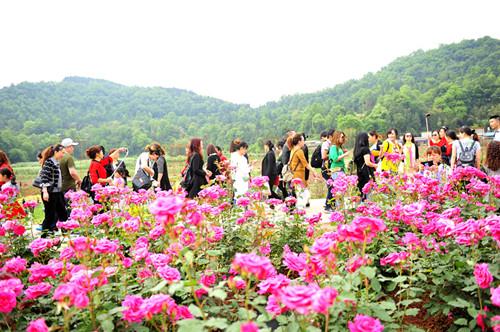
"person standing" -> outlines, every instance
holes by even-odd
[[[333,210],[331,203],[332,197],[331,188],[328,184],[328,180],[330,179],[329,160],[329,151],[331,144],[331,140],[336,130],[332,129],[327,132],[323,132],[321,135],[322,144],[321,142],[321,157],[322,159],[321,174],[325,182],[327,190],[327,195],[325,201],[325,206],[324,208],[327,213]]]
[[[59,161],[62,179],[62,193],[65,194],[70,190],[76,191],[78,186],[81,184],[81,179],[76,169],[74,160],[73,156],[75,147],[80,143],[75,142],[70,138],[66,138],[62,140],[61,145],[64,147],[65,153],[60,162]]]
[[[153,180],[155,181],[156,187],[159,187],[162,191],[167,191],[172,189],[168,174],[168,170],[166,158],[166,152],[164,148],[160,144],[156,143],[152,143],[150,146],[150,154],[157,156],[156,161],[154,162],[152,167],[153,171]]]
[[[332,143],[329,151],[329,155],[331,176],[334,181],[340,173],[345,173],[345,158],[352,153],[343,147],[347,140],[345,133],[337,130],[334,134],[332,138]]]
[[[291,149],[289,165],[290,163],[290,170],[292,171],[294,179],[300,179],[302,183],[302,188],[307,189],[308,187],[308,182],[306,178],[306,170],[307,168],[315,179],[316,174],[305,157],[303,147],[305,145],[304,134],[295,134],[291,140],[292,149]]]
[[[0,150],[0,169],[5,168],[9,169],[13,174],[14,174],[10,161],[7,155],[4,151]],[[0,186],[4,184],[4,182],[2,181],[0,181]]]
[[[368,133],[369,137],[368,138],[370,149],[372,157],[372,162],[377,163],[379,162],[380,153],[382,145],[382,142],[380,141],[378,133],[374,130],[373,130]]]
[[[494,137],[493,140],[496,141],[500,141],[500,115],[494,115],[489,118],[489,125],[491,129],[494,133]]]
[[[231,155],[231,164],[232,172],[233,186],[235,193],[236,198],[244,195],[248,191],[249,185],[250,171],[250,167],[247,158],[244,156],[247,154],[248,146],[247,142],[240,142],[235,151]]]
[[[402,149],[400,145],[397,141],[398,131],[394,128],[392,128],[387,131],[387,138],[382,145],[382,149],[380,154],[381,166],[381,171],[389,171],[393,173],[397,173],[400,161],[401,153]]]
[[[377,164],[372,162],[372,157],[371,152],[369,146],[369,135],[365,132],[360,132],[356,138],[353,156],[357,171],[358,183],[358,188],[360,192],[362,200],[363,202],[366,198],[366,194],[363,193],[363,189],[365,185],[369,182],[370,178],[374,178],[374,172],[377,167]]]
[[[408,131],[403,137],[404,143],[402,148],[403,156],[403,174],[413,174],[417,169],[417,162],[419,158],[418,153],[418,149],[415,143],[414,135]]]
[[[495,140],[488,143],[486,157],[484,168],[486,174],[491,177],[491,176],[500,175],[500,141],[495,141]]]
[[[463,166],[461,167],[470,166],[475,167],[478,169],[480,168],[481,150],[480,144],[472,138],[475,133],[471,128],[463,126],[459,130],[459,140],[454,142],[452,148],[452,154],[450,164],[452,169],[458,166]]]
[[[49,232],[54,232],[56,229],[56,225],[57,221],[66,221],[68,217],[64,197],[62,191],[62,179],[59,162],[63,157],[65,153],[64,148],[60,143],[45,150],[42,159],[43,166],[40,173],[41,179],[41,188],[42,199],[44,206],[45,217],[42,224],[42,237],[46,237]]]
[[[220,175],[221,173],[220,169],[221,165],[221,160],[218,153],[217,154],[217,149],[213,144],[209,144],[207,147],[207,170],[208,170],[212,173],[209,179],[214,180],[216,176]]]
[[[190,179],[188,198],[193,198],[197,197],[200,191],[202,186],[207,184],[206,177],[211,176],[211,172],[203,170],[203,141],[199,138],[192,138],[190,144],[189,149],[188,160],[190,160],[190,164],[187,172],[189,172]]]
[[[277,165],[276,161],[276,157],[274,149],[274,144],[269,140],[264,143],[264,149],[266,154],[262,161],[261,172],[261,176],[267,176],[269,180],[270,198],[274,198],[279,199],[279,197],[274,191],[274,186],[277,184],[276,181],[278,178]]]

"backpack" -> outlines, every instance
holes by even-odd
[[[92,190],[92,184],[89,172],[87,172],[87,175],[82,179],[81,186],[80,185],[81,190],[85,192],[90,195],[92,193],[91,188]]]
[[[322,166],[323,161],[322,158],[321,149],[322,143],[315,148],[315,149],[311,157],[311,166],[314,168],[321,168]]]
[[[475,162],[475,151],[474,147],[476,143],[474,140],[471,145],[468,147],[464,147],[459,139],[459,143],[461,151],[458,157],[459,164],[462,166],[474,166]]]

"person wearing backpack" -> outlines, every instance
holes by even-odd
[[[475,167],[478,169],[480,168],[481,150],[480,143],[471,138],[475,135],[475,131],[468,127],[464,126],[459,129],[459,140],[453,142],[452,147],[451,164],[451,168],[453,169],[458,166],[464,167],[467,166]]]

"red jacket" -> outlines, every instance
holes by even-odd
[[[106,170],[104,166],[112,162],[112,160],[109,156],[104,158],[99,162],[94,160],[91,161],[89,169],[89,173],[91,180],[92,184],[97,184],[99,179],[105,179],[107,178],[107,174]]]

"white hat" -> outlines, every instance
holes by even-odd
[[[61,143],[62,146],[64,147],[75,146],[79,144],[78,142],[74,142],[71,138],[64,138]]]

